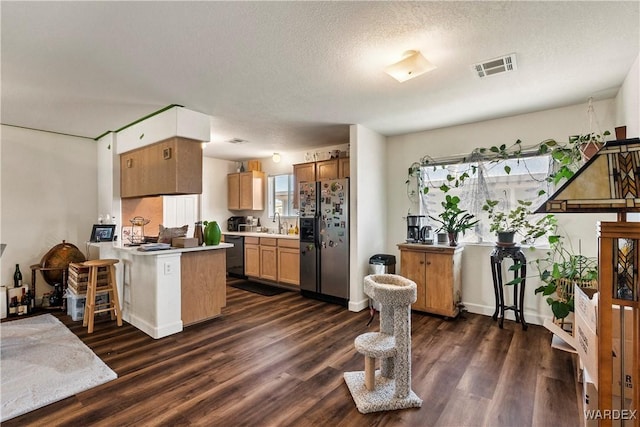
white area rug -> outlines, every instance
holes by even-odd
[[[88,348],[85,344],[54,316],[47,314],[44,315],[6,322],[0,325],[0,389],[1,395],[0,420],[4,421],[115,379],[117,375]]]

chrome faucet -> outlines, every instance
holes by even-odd
[[[276,216],[277,218],[277,234],[282,234],[281,218],[279,212],[275,212],[273,221],[275,224],[276,220]]]

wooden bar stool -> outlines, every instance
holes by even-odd
[[[117,325],[122,327],[122,315],[120,306],[115,273],[115,264],[120,261],[117,259],[100,259],[83,262],[83,266],[89,267],[89,277],[83,321],[83,326],[88,326],[88,334],[93,332],[95,314],[106,312],[111,312],[111,320],[117,320]],[[109,303],[104,303],[96,304],[96,297],[98,293],[104,293],[109,292]],[[107,276],[106,283],[98,283],[98,275],[99,269],[106,266]]]

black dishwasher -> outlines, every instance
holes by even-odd
[[[229,276],[241,278],[246,278],[244,271],[244,236],[228,235],[224,235],[225,243],[229,243],[235,245],[231,248],[226,248],[226,256],[227,272]]]

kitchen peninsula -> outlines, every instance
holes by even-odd
[[[120,295],[124,320],[156,339],[183,331],[183,327],[219,316],[226,303],[226,249],[234,246],[224,242],[218,245],[187,248],[175,248],[153,251],[142,251],[137,247],[129,247],[110,242],[108,243],[90,243],[90,258],[117,258],[121,262],[116,264],[118,288]]]

